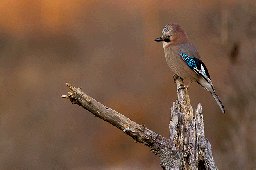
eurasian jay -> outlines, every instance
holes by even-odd
[[[187,36],[185,32],[178,24],[174,23],[170,23],[164,27],[161,37],[154,39],[158,42],[163,42],[163,45],[165,56],[167,63],[174,73],[180,77],[185,80],[189,80],[191,82],[195,81],[199,84],[204,88],[210,92],[220,107],[223,113],[225,113],[224,106],[215,92],[215,90],[210,78],[208,71],[199,54],[195,47],[190,43]]]

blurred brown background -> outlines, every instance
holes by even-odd
[[[137,143],[114,127],[99,119],[77,105],[73,105],[67,100],[59,97],[67,92],[66,82],[83,89],[86,93],[102,103],[114,109],[140,124],[144,124],[152,130],[168,138],[168,129],[170,108],[177,97],[176,92],[176,86],[172,79],[173,74],[166,64],[161,43],[154,42],[155,38],[159,37],[164,26],[171,22],[179,23],[185,30],[190,40],[197,48],[210,72],[212,80],[217,92],[226,108],[226,114],[222,114],[212,95],[194,82],[189,89],[192,104],[195,110],[198,103],[202,103],[205,123],[205,133],[211,144],[214,158],[219,169],[256,169],[256,64],[256,0],[221,1],[213,0],[208,1],[198,0],[174,1],[160,0],[153,1],[87,0],[83,1],[73,0],[1,0],[0,5],[0,87],[1,91],[0,100],[0,169],[29,169],[71,169],[75,170],[94,169],[161,169],[159,165],[159,158],[151,153],[147,147]]]

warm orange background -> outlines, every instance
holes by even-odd
[[[39,169],[72,169],[76,170],[91,169],[161,169],[159,158],[150,152],[149,148],[137,143],[117,129],[81,108],[60,97],[67,92],[66,82],[81,88],[95,99],[141,124],[168,138],[169,110],[176,98],[176,86],[172,78],[173,74],[166,64],[161,43],[154,42],[155,38],[159,37],[164,26],[170,22],[177,22],[184,28],[191,41],[197,48],[210,72],[212,80],[217,92],[226,108],[226,115],[222,114],[217,104],[211,95],[194,82],[189,89],[192,104],[195,110],[198,103],[202,103],[205,123],[205,133],[211,144],[214,158],[219,169],[256,169],[256,163],[256,57],[256,0],[219,1],[213,0],[207,1],[199,0],[173,1],[161,0],[152,1],[88,0],[84,1],[72,0],[0,0],[0,7],[0,126],[0,169],[26,169],[30,170]]]

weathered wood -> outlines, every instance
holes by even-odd
[[[175,170],[180,168],[185,169],[218,169],[214,162],[211,150],[211,146],[204,134],[204,125],[202,111],[202,107],[199,103],[194,116],[193,113],[193,109],[190,103],[187,87],[184,86],[183,80],[179,77],[175,76],[174,78],[177,85],[177,89],[178,99],[173,105],[171,109],[171,119],[169,127],[170,129],[170,138],[173,142],[172,150],[179,150],[181,154],[181,158],[182,166],[180,167],[174,167]]]
[[[151,151],[160,158],[162,168],[166,170],[175,169],[217,169],[212,156],[211,147],[209,141],[205,138],[204,131],[204,125],[201,105],[199,104],[194,117],[192,106],[191,107],[187,88],[185,87],[181,78],[175,76],[175,80],[177,87],[178,100],[173,103],[173,107],[171,109],[171,118],[169,127],[170,129],[170,139],[167,139],[149,129],[144,125],[140,125],[114,110],[105,106],[86,94],[79,88],[72,87],[69,83],[67,85],[71,91],[66,95],[61,96],[70,100],[74,104],[81,106],[96,116],[108,122],[133,138],[137,142],[142,143],[150,148]]]

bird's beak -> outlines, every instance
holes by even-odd
[[[157,38],[153,41],[160,42],[165,40],[161,37]]]

